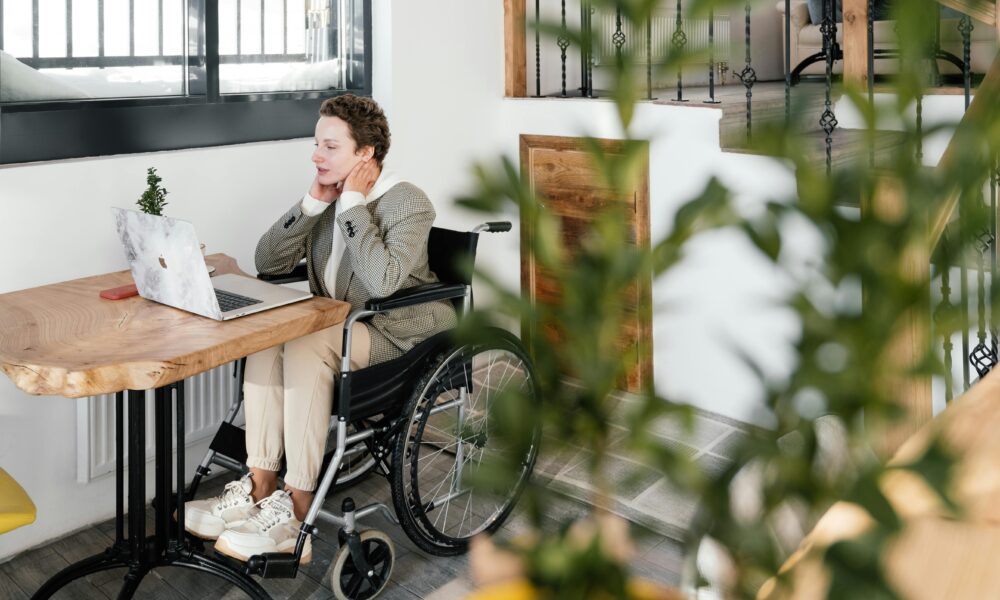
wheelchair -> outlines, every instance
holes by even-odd
[[[388,297],[369,300],[363,308],[352,311],[344,325],[343,355],[339,383],[335,386],[331,432],[336,441],[333,448],[328,448],[315,498],[301,526],[294,553],[268,553],[251,557],[242,568],[244,573],[265,578],[296,577],[307,534],[317,535],[319,519],[337,526],[339,547],[332,562],[331,586],[337,598],[356,600],[373,598],[386,587],[394,564],[395,550],[389,537],[378,530],[359,531],[358,521],[378,511],[401,528],[417,547],[435,556],[464,554],[473,535],[495,532],[511,513],[534,467],[541,432],[535,424],[528,450],[515,460],[520,470],[509,488],[486,491],[463,484],[463,476],[506,449],[490,432],[489,416],[497,396],[512,384],[534,401],[539,400],[538,384],[528,355],[518,337],[498,328],[489,332],[487,343],[457,344],[451,331],[443,331],[423,341],[401,357],[352,372],[350,365],[351,329],[354,323],[388,310],[446,299],[452,301],[460,315],[473,309],[471,274],[480,232],[509,232],[510,222],[490,222],[465,232],[432,227],[428,242],[429,265],[440,282],[400,290]],[[245,431],[233,423],[242,405],[243,360],[236,364],[237,394],[185,496],[193,498],[202,479],[217,465],[239,473],[246,472]],[[393,510],[379,502],[358,508],[350,496],[343,499],[339,515],[322,508],[328,493],[346,488],[375,472],[389,478]],[[258,277],[278,284],[306,280],[305,264],[301,262],[291,274]]]

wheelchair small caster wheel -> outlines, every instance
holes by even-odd
[[[342,544],[334,556],[331,577],[331,587],[337,600],[366,600],[376,597],[387,585],[394,565],[395,553],[394,545],[389,537],[381,531],[367,530],[358,535],[361,550],[368,565],[368,570],[364,573],[356,566],[348,544]]]

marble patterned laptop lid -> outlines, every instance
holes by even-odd
[[[217,320],[222,316],[193,225],[189,222],[162,216],[149,215],[135,210],[112,208],[117,232],[122,243],[136,285],[141,296],[154,301]]]

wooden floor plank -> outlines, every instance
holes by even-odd
[[[230,584],[223,579],[202,572],[180,567],[159,567],[155,572],[174,590],[182,597],[191,599],[206,598],[213,598],[222,594],[222,591],[229,588]]]
[[[27,600],[28,596],[26,592],[19,587],[6,573],[0,571],[0,598],[11,600]]]
[[[113,544],[113,539],[95,526],[80,531],[52,543],[50,547],[64,558],[70,564],[103,552]],[[115,569],[89,574],[86,578],[93,586],[100,587],[111,581],[120,581],[125,569]]]
[[[133,597],[136,600],[193,600],[197,598],[211,598],[210,594],[202,594],[187,597],[181,594],[165,582],[158,571],[158,569],[146,574]],[[99,589],[110,598],[116,598],[122,586],[122,579],[116,581],[108,582]]]
[[[0,572],[5,574],[22,590],[29,594],[33,594],[52,576],[70,564],[49,546],[41,548],[24,552],[8,562],[0,566]],[[55,600],[107,600],[108,596],[84,578],[70,583],[51,597]]]

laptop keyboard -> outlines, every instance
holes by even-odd
[[[240,308],[257,304],[263,301],[216,289],[215,290],[220,308],[223,313]]]

